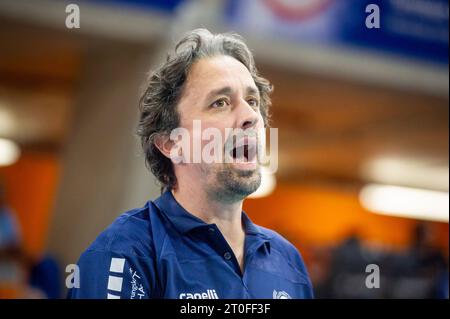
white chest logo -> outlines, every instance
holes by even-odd
[[[273,299],[292,299],[290,295],[286,292],[284,291],[280,291],[274,290],[273,293]]]
[[[186,293],[180,293],[179,298],[180,299],[219,299],[219,298],[215,289],[207,289],[206,292]]]

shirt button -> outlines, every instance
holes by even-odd
[[[231,258],[231,253],[229,252],[225,252],[223,256],[226,260],[230,260]]]
[[[211,228],[208,228],[208,233],[210,234],[214,234],[215,233],[215,229],[213,227],[209,227]]]

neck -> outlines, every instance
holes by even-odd
[[[179,181],[177,187],[171,190],[177,202],[190,213],[209,224],[216,224],[217,226],[228,241],[234,242],[242,240],[245,237],[241,217],[243,200],[238,201],[231,203],[223,203],[209,197],[207,193],[203,190],[201,185],[193,183],[185,184]]]

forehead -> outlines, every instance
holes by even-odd
[[[193,64],[189,72],[186,83],[186,94],[203,92],[205,95],[210,90],[216,89],[223,86],[229,86],[233,88],[246,87],[250,86],[257,88],[252,77],[245,65],[232,57],[228,56],[219,56],[215,57],[203,58]]]

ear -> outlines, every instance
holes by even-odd
[[[163,135],[159,135],[155,138],[154,143],[155,145],[161,153],[165,156],[170,159],[171,157],[171,151],[174,145],[174,142],[165,134]]]
[[[155,142],[155,145],[162,154],[168,158],[175,164],[179,164],[184,163],[183,153],[179,146],[171,139],[166,135],[158,135],[155,139],[154,144]]]

